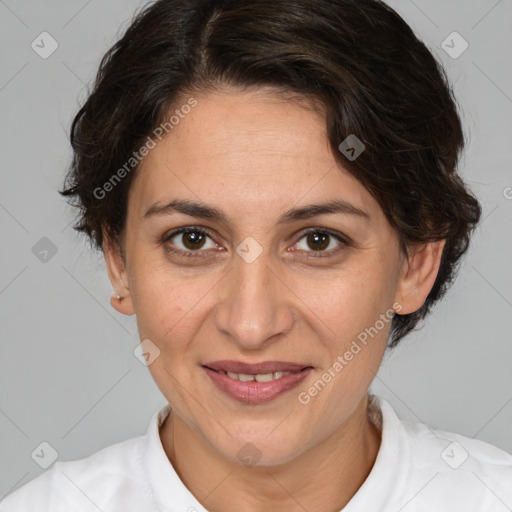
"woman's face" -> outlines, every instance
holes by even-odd
[[[324,116],[295,102],[286,102],[261,90],[257,93],[229,91],[194,96],[198,103],[145,158],[130,189],[125,238],[126,266],[107,251],[108,270],[116,288],[128,297],[115,308],[129,315],[135,312],[141,340],[149,339],[150,372],[178,418],[226,459],[236,461],[247,451],[258,453],[262,464],[283,463],[316,445],[343,427],[362,403],[383,356],[391,324],[393,305],[411,309],[403,287],[406,275],[396,233],[369,192],[336,162],[327,140]],[[252,364],[271,361],[270,366],[247,368],[246,374],[267,374],[252,382],[239,381],[236,375],[222,374],[222,368],[236,370],[224,361]],[[222,214],[223,221],[196,209],[193,216],[166,205],[172,201],[187,201]],[[297,365],[291,375],[274,375],[284,362]],[[341,205],[336,213],[321,213],[322,205],[336,201]],[[184,227],[189,233],[171,234]]]

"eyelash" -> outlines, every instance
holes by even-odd
[[[350,240],[349,239],[334,231],[327,228],[312,227],[307,229],[302,232],[300,237],[296,243],[306,237],[311,233],[326,234],[336,239],[340,244],[340,246],[334,249],[327,251],[307,251],[308,255],[307,258],[311,258],[309,254],[313,254],[312,258],[318,258],[333,257],[345,247],[351,245]],[[213,240],[211,233],[207,230],[198,226],[188,226],[186,227],[179,228],[169,233],[165,234],[161,241],[162,244],[164,244],[177,235],[190,232],[196,232],[209,237]],[[208,252],[204,250],[190,251],[185,251],[166,246],[167,251],[184,258],[205,257],[202,253]]]

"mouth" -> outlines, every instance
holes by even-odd
[[[299,385],[313,369],[312,366],[296,363],[273,361],[267,361],[260,363],[252,364],[236,361],[215,361],[202,365],[202,367],[216,388],[237,401],[252,404],[262,404],[270,401]]]

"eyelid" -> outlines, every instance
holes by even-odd
[[[299,240],[305,236],[311,233],[316,233],[318,232],[327,234],[339,240],[347,245],[351,245],[351,240],[345,235],[335,230],[328,228],[317,226],[313,226],[315,227],[304,228],[298,232],[300,236]]]
[[[198,232],[209,237],[215,244],[217,244],[212,233],[209,229],[199,226],[190,225],[192,226],[185,226],[172,230],[168,233],[164,234],[160,241],[160,245],[165,245],[170,239],[183,233],[192,232]],[[193,257],[197,256],[202,257],[201,253],[208,252],[207,250],[203,250],[199,249],[195,251],[185,251],[181,249],[174,247],[172,248],[166,247],[167,250],[176,254],[180,256],[189,257]]]
[[[326,234],[336,239],[340,244],[339,246],[333,249],[321,251],[306,251],[307,259],[335,257],[343,248],[352,246],[352,241],[346,236],[334,230],[328,228],[317,226],[306,228],[299,231],[299,235],[300,235],[294,245],[295,245],[305,237],[312,233],[321,233]]]
[[[351,246],[352,242],[349,237],[337,231],[324,227],[314,226],[307,228],[303,228],[289,238],[288,240],[292,239],[298,236],[297,241],[293,244],[295,245],[304,237],[312,233],[324,233],[338,240],[344,246]],[[175,236],[183,233],[196,231],[209,237],[216,245],[215,236],[210,229],[200,226],[190,225],[177,228],[163,235],[160,244],[164,244]],[[200,253],[210,252],[207,250],[185,251],[181,249],[175,248],[169,250],[180,255],[188,255],[184,257],[197,256],[202,256]],[[327,251],[306,251],[308,255],[313,253],[314,257],[328,257],[337,253],[342,248],[338,248]]]
[[[191,226],[184,226],[170,231],[164,234],[162,238],[162,242],[168,241],[171,238],[179,234],[186,232],[191,232],[196,231],[206,235],[213,239],[212,233],[209,229],[199,226],[189,225]]]

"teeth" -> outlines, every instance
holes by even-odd
[[[274,377],[273,373],[268,373],[266,374],[259,374],[255,376],[255,380],[258,382],[268,382],[274,379],[279,377]]]
[[[277,372],[262,374],[253,375],[240,373],[227,372],[228,377],[232,379],[238,380],[246,382],[257,380],[255,381],[259,382],[268,382],[272,380],[281,378],[288,375],[292,374],[292,372],[286,371],[285,372],[281,371],[277,371]]]

